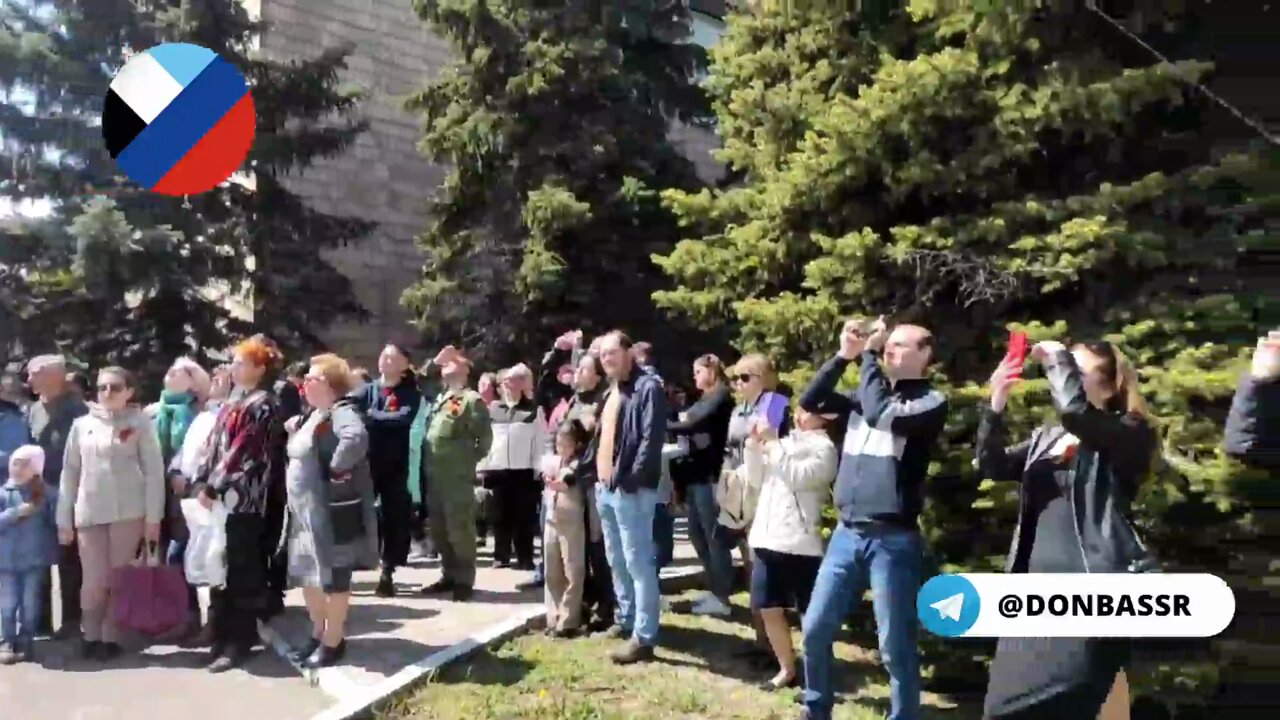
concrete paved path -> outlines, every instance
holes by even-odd
[[[269,647],[259,651],[243,668],[215,676],[203,670],[204,651],[160,645],[134,647],[130,653],[107,666],[77,658],[74,645],[50,641],[37,643],[37,662],[0,668],[0,720],[126,720],[193,717],[192,708],[216,708],[217,717],[253,717],[276,720],[308,720],[329,709],[354,706],[417,675],[429,657],[469,638],[486,639],[500,627],[515,628],[541,610],[541,591],[520,591],[515,586],[531,577],[529,572],[491,568],[488,548],[482,551],[475,598],[469,604],[418,595],[415,589],[440,577],[436,562],[420,558],[396,574],[401,594],[392,600],[373,597],[376,572],[357,573],[348,628],[349,646],[344,664],[307,677]],[[306,638],[308,625],[298,590],[288,594],[289,609],[264,633],[268,640],[298,643]],[[677,527],[676,561],[667,573],[678,573],[696,563],[691,547],[684,539],[683,527]]]

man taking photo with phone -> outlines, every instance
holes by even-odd
[[[931,450],[946,421],[946,397],[931,387],[925,373],[935,354],[931,331],[917,325],[898,325],[891,334],[882,317],[868,328],[850,320],[841,331],[838,353],[821,368],[800,399],[800,406],[809,412],[848,412],[849,418],[833,496],[840,519],[826,550],[803,622],[803,650],[805,683],[803,719],[830,720],[834,701],[832,682],[832,648],[835,636],[867,588],[871,589],[881,658],[890,676],[890,720],[919,719],[920,692],[916,599],[920,584],[922,542],[917,523]],[[859,388],[843,398],[844,408],[818,407],[823,398],[830,399],[849,364],[859,362]]]

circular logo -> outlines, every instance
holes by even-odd
[[[246,81],[234,66],[207,48],[185,43],[166,43],[131,58],[115,76],[106,95],[102,118],[102,132],[109,153],[126,177],[156,193],[175,196],[203,193],[225,181],[241,166],[251,146],[255,129],[255,109]]]
[[[933,634],[945,637],[954,637],[962,635],[976,622],[980,609],[980,599],[974,586],[969,580],[957,575],[939,575],[928,580],[919,591],[917,599],[917,612],[922,625]]]

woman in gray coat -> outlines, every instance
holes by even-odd
[[[346,361],[332,354],[313,357],[303,387],[311,411],[288,422],[290,436],[287,447],[288,569],[292,583],[301,587],[312,624],[310,640],[296,652],[295,659],[313,669],[339,662],[345,653],[344,625],[347,616],[353,570],[377,567],[378,551],[372,481],[366,456],[369,439],[356,405],[348,396],[352,388],[352,375]]]

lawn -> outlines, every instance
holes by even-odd
[[[657,662],[618,668],[607,660],[607,652],[619,642],[596,639],[552,640],[539,633],[521,636],[446,668],[419,689],[379,712],[380,720],[654,720],[722,718],[728,720],[791,720],[799,715],[794,692],[768,693],[755,688],[773,672],[756,670],[735,655],[752,638],[744,597],[736,598],[734,618],[726,620],[702,618],[676,612],[664,612]],[[835,720],[869,720],[883,718],[887,710],[887,677],[877,663],[875,653],[844,643],[837,645],[839,690],[845,699],[836,707]],[[926,720],[972,720],[980,715],[976,707],[955,704],[944,697],[925,694]],[[688,607],[691,596],[674,598],[676,611]]]

